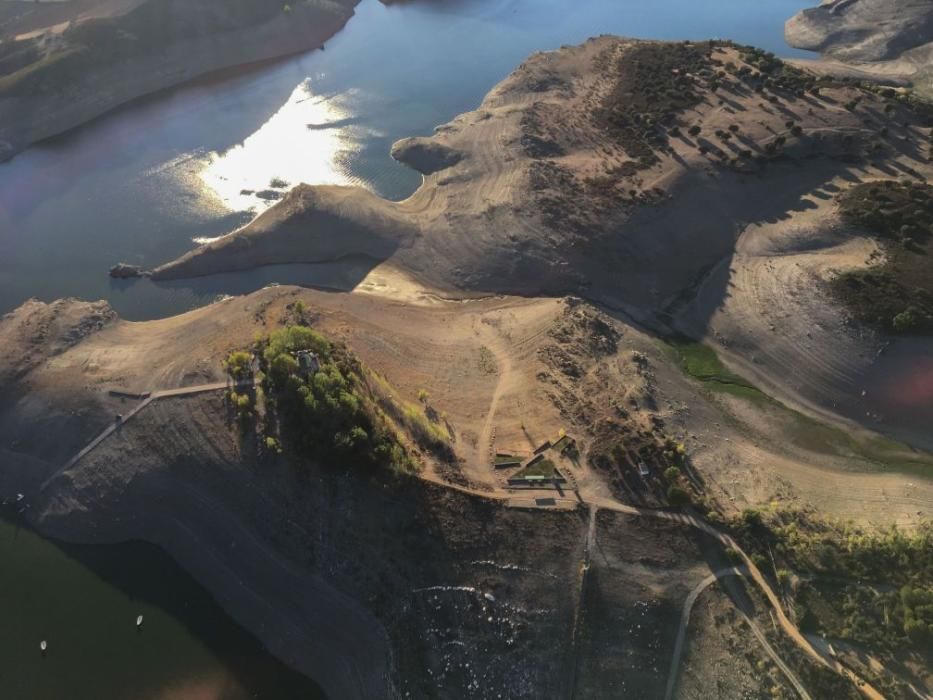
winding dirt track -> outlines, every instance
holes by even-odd
[[[815,661],[852,681],[865,697],[875,700],[885,700],[880,692],[838,661],[816,649],[784,613],[780,600],[758,568],[732,537],[719,531],[696,517],[689,514],[650,510],[621,504],[605,499],[599,499],[596,505],[607,509],[636,515],[662,518],[689,525],[703,531],[716,539],[726,547],[736,550],[740,555],[751,579],[761,590],[774,610],[778,622],[791,641]]]
[[[713,573],[698,584],[691,592],[685,602],[678,631],[665,694],[665,700],[671,700],[677,682],[683,651],[687,628],[692,609],[699,595],[711,585],[722,578],[730,576],[740,576],[744,578],[748,573],[747,569],[743,567],[731,567]],[[796,676],[780,657],[767,640],[757,623],[740,609],[738,611],[748,624],[754,634],[768,655],[781,670],[803,700],[812,700],[810,695]]]

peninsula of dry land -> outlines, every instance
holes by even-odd
[[[933,511],[933,457],[911,446],[929,444],[931,355],[922,293],[912,289],[927,258],[902,247],[925,244],[931,115],[909,92],[814,76],[755,49],[725,43],[669,44],[604,37],[529,59],[472,111],[426,137],[396,143],[394,155],[426,174],[423,186],[405,202],[386,202],[359,188],[300,186],[249,225],[152,272],[157,281],[285,262],[325,262],[366,255],[372,267],[365,279],[334,292],[275,286],[164,320],[124,322],[105,303],[29,301],[1,321],[0,398],[0,492],[24,493],[29,521],[47,534],[91,543],[141,538],[163,545],[277,656],[316,679],[332,697],[666,697],[734,693],[752,697],[902,697],[933,691],[929,669],[929,518]],[[902,286],[884,304],[865,309],[865,296],[845,294],[851,275],[871,268]],[[886,613],[866,616],[852,606],[877,593]],[[863,204],[873,188],[886,199],[878,211]]]

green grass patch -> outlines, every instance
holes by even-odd
[[[701,382],[712,393],[726,394],[746,400],[769,412],[780,427],[790,445],[815,453],[867,462],[867,466],[926,476],[933,476],[933,456],[883,436],[855,434],[833,425],[829,425],[787,406],[763,392],[748,381],[727,369],[713,349],[701,343],[679,339],[666,344],[680,366],[688,375]]]
[[[495,456],[495,466],[502,466],[517,465],[521,463],[521,459],[515,456],[507,454],[501,454],[497,453]]]
[[[668,341],[668,346],[671,350],[677,362],[688,375],[704,383],[711,391],[730,394],[756,402],[773,402],[773,400],[742,377],[733,373],[725,367],[714,350],[708,346],[698,342],[683,340]]]
[[[563,478],[552,461],[548,459],[542,459],[526,467],[511,478],[515,479],[538,478],[550,479],[559,478]]]
[[[569,436],[565,435],[558,440],[553,446],[552,449],[556,450],[560,454],[574,443],[574,439]]]

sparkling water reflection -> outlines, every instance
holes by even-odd
[[[556,48],[604,32],[661,39],[730,37],[784,54],[792,53],[783,43],[783,21],[811,0],[575,0],[569,12],[567,0],[423,0],[385,6],[377,0],[363,0],[346,29],[316,51],[222,78],[205,81],[144,100],[0,165],[0,313],[33,296],[48,300],[65,296],[109,300],[124,318],[144,319],[177,313],[214,300],[214,285],[165,286],[144,281],[133,284],[111,283],[106,270],[119,260],[150,267],[183,254],[196,243],[230,232],[273,203],[285,189],[272,184],[359,184],[393,200],[409,196],[421,181],[420,175],[394,162],[388,154],[393,141],[407,135],[430,134],[434,126],[478,105],[487,91],[533,51]],[[258,280],[285,281],[266,270],[229,280],[230,291],[254,288]],[[303,279],[313,279],[323,268],[308,269]]]

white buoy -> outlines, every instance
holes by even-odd
[[[48,648],[47,641],[43,639],[40,643],[40,649],[43,654],[47,651],[47,646]]]
[[[142,626],[144,618],[143,615],[139,615],[136,619],[136,625],[138,629]]]

